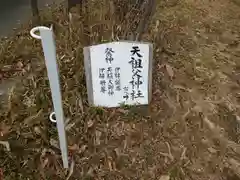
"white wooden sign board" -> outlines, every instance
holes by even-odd
[[[125,41],[121,41],[119,42],[115,42],[90,46],[84,48],[84,57],[85,71],[87,83],[88,99],[90,104],[95,106],[112,107],[117,107],[122,104],[129,105],[144,105],[149,104],[151,98],[152,74],[152,60],[153,48],[152,44],[148,43],[133,42]]]

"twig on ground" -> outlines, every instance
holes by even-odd
[[[69,172],[67,177],[66,180],[69,180],[73,173],[75,164],[74,160],[72,159]]]

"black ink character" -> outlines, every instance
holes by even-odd
[[[121,86],[116,86],[116,91],[121,91]]]
[[[114,90],[114,85],[112,81],[113,80],[109,80],[108,85],[108,93],[109,95],[113,95],[114,93],[113,88]]]
[[[143,83],[144,82],[140,81],[140,77],[138,75],[137,80],[135,83],[135,84],[137,87],[138,90],[139,88],[139,86],[143,84]]]
[[[136,93],[134,89],[133,89],[131,93],[131,99],[134,100],[135,99],[135,95]]]
[[[109,89],[108,92],[109,97],[110,96],[114,95],[114,93],[113,89]]]
[[[144,97],[142,92],[140,91],[142,90],[138,90],[137,94],[135,95],[138,95],[134,98],[140,98]]]
[[[113,78],[112,67],[108,67],[107,72],[107,78],[112,79]]]
[[[143,57],[140,53],[139,54],[140,50],[138,46],[133,46],[131,52],[133,57],[135,54],[139,57]]]
[[[136,88],[135,87],[135,83],[134,78],[133,76],[131,81],[128,82],[132,85],[132,89]]]
[[[129,88],[125,86],[123,89],[124,89],[124,92],[128,92],[128,90]]]
[[[105,52],[106,54],[111,53],[111,54],[114,53],[113,49],[111,48],[106,48]]]
[[[105,73],[104,75],[105,68],[99,68],[99,78],[104,79],[105,77]]]
[[[127,100],[129,99],[129,94],[127,93],[125,93],[123,97],[126,101]]]
[[[115,82],[116,87],[116,91],[121,91],[121,86],[120,79],[116,79]]]
[[[140,73],[142,72],[138,69],[134,72],[133,77],[133,78],[136,77],[135,85],[137,86],[137,90],[138,89],[140,88],[138,87],[144,83],[141,81],[142,76],[138,73]],[[131,82],[133,83],[132,80]]]
[[[105,52],[106,56],[105,60],[107,61],[105,62],[112,64],[110,63],[114,60],[112,56],[113,55],[111,54],[115,52],[111,49],[113,48],[106,48]]]
[[[115,76],[116,78],[120,78],[120,68],[118,67],[116,68],[115,69]]]
[[[120,85],[120,79],[116,79],[115,82],[116,85]]]
[[[124,88],[124,94],[123,98],[126,100],[130,99],[129,98],[128,87],[124,87],[123,90]]]
[[[140,59],[136,59],[133,57],[131,57],[131,61],[128,62],[131,64],[132,64],[132,68],[143,68],[142,64],[142,60]]]
[[[101,88],[100,92],[103,93],[107,92],[106,91],[106,81],[105,80],[101,80],[100,82]]]

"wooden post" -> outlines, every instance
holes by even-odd
[[[156,2],[156,0],[146,0],[145,4],[144,2],[140,5],[142,6],[141,9],[143,9],[143,17],[139,23],[138,27],[137,28],[137,32],[136,39],[134,40],[139,41],[140,41],[143,34],[146,30],[146,29],[148,26],[150,22],[150,20],[155,10]]]
[[[31,7],[33,18],[33,24],[39,24],[40,23],[40,19],[38,5],[38,0],[31,0]]]

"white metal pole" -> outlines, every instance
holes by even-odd
[[[62,99],[60,87],[60,81],[58,67],[56,57],[56,52],[55,43],[53,35],[52,27],[50,28],[42,26],[40,26],[32,29],[30,33],[32,37],[39,39],[41,39],[43,49],[44,53],[47,70],[51,91],[54,109],[56,117],[56,120],[60,145],[64,169],[69,167],[68,162],[68,155],[66,137],[65,129],[64,116],[62,104]],[[34,33],[36,31],[40,31],[40,36],[39,36]]]

